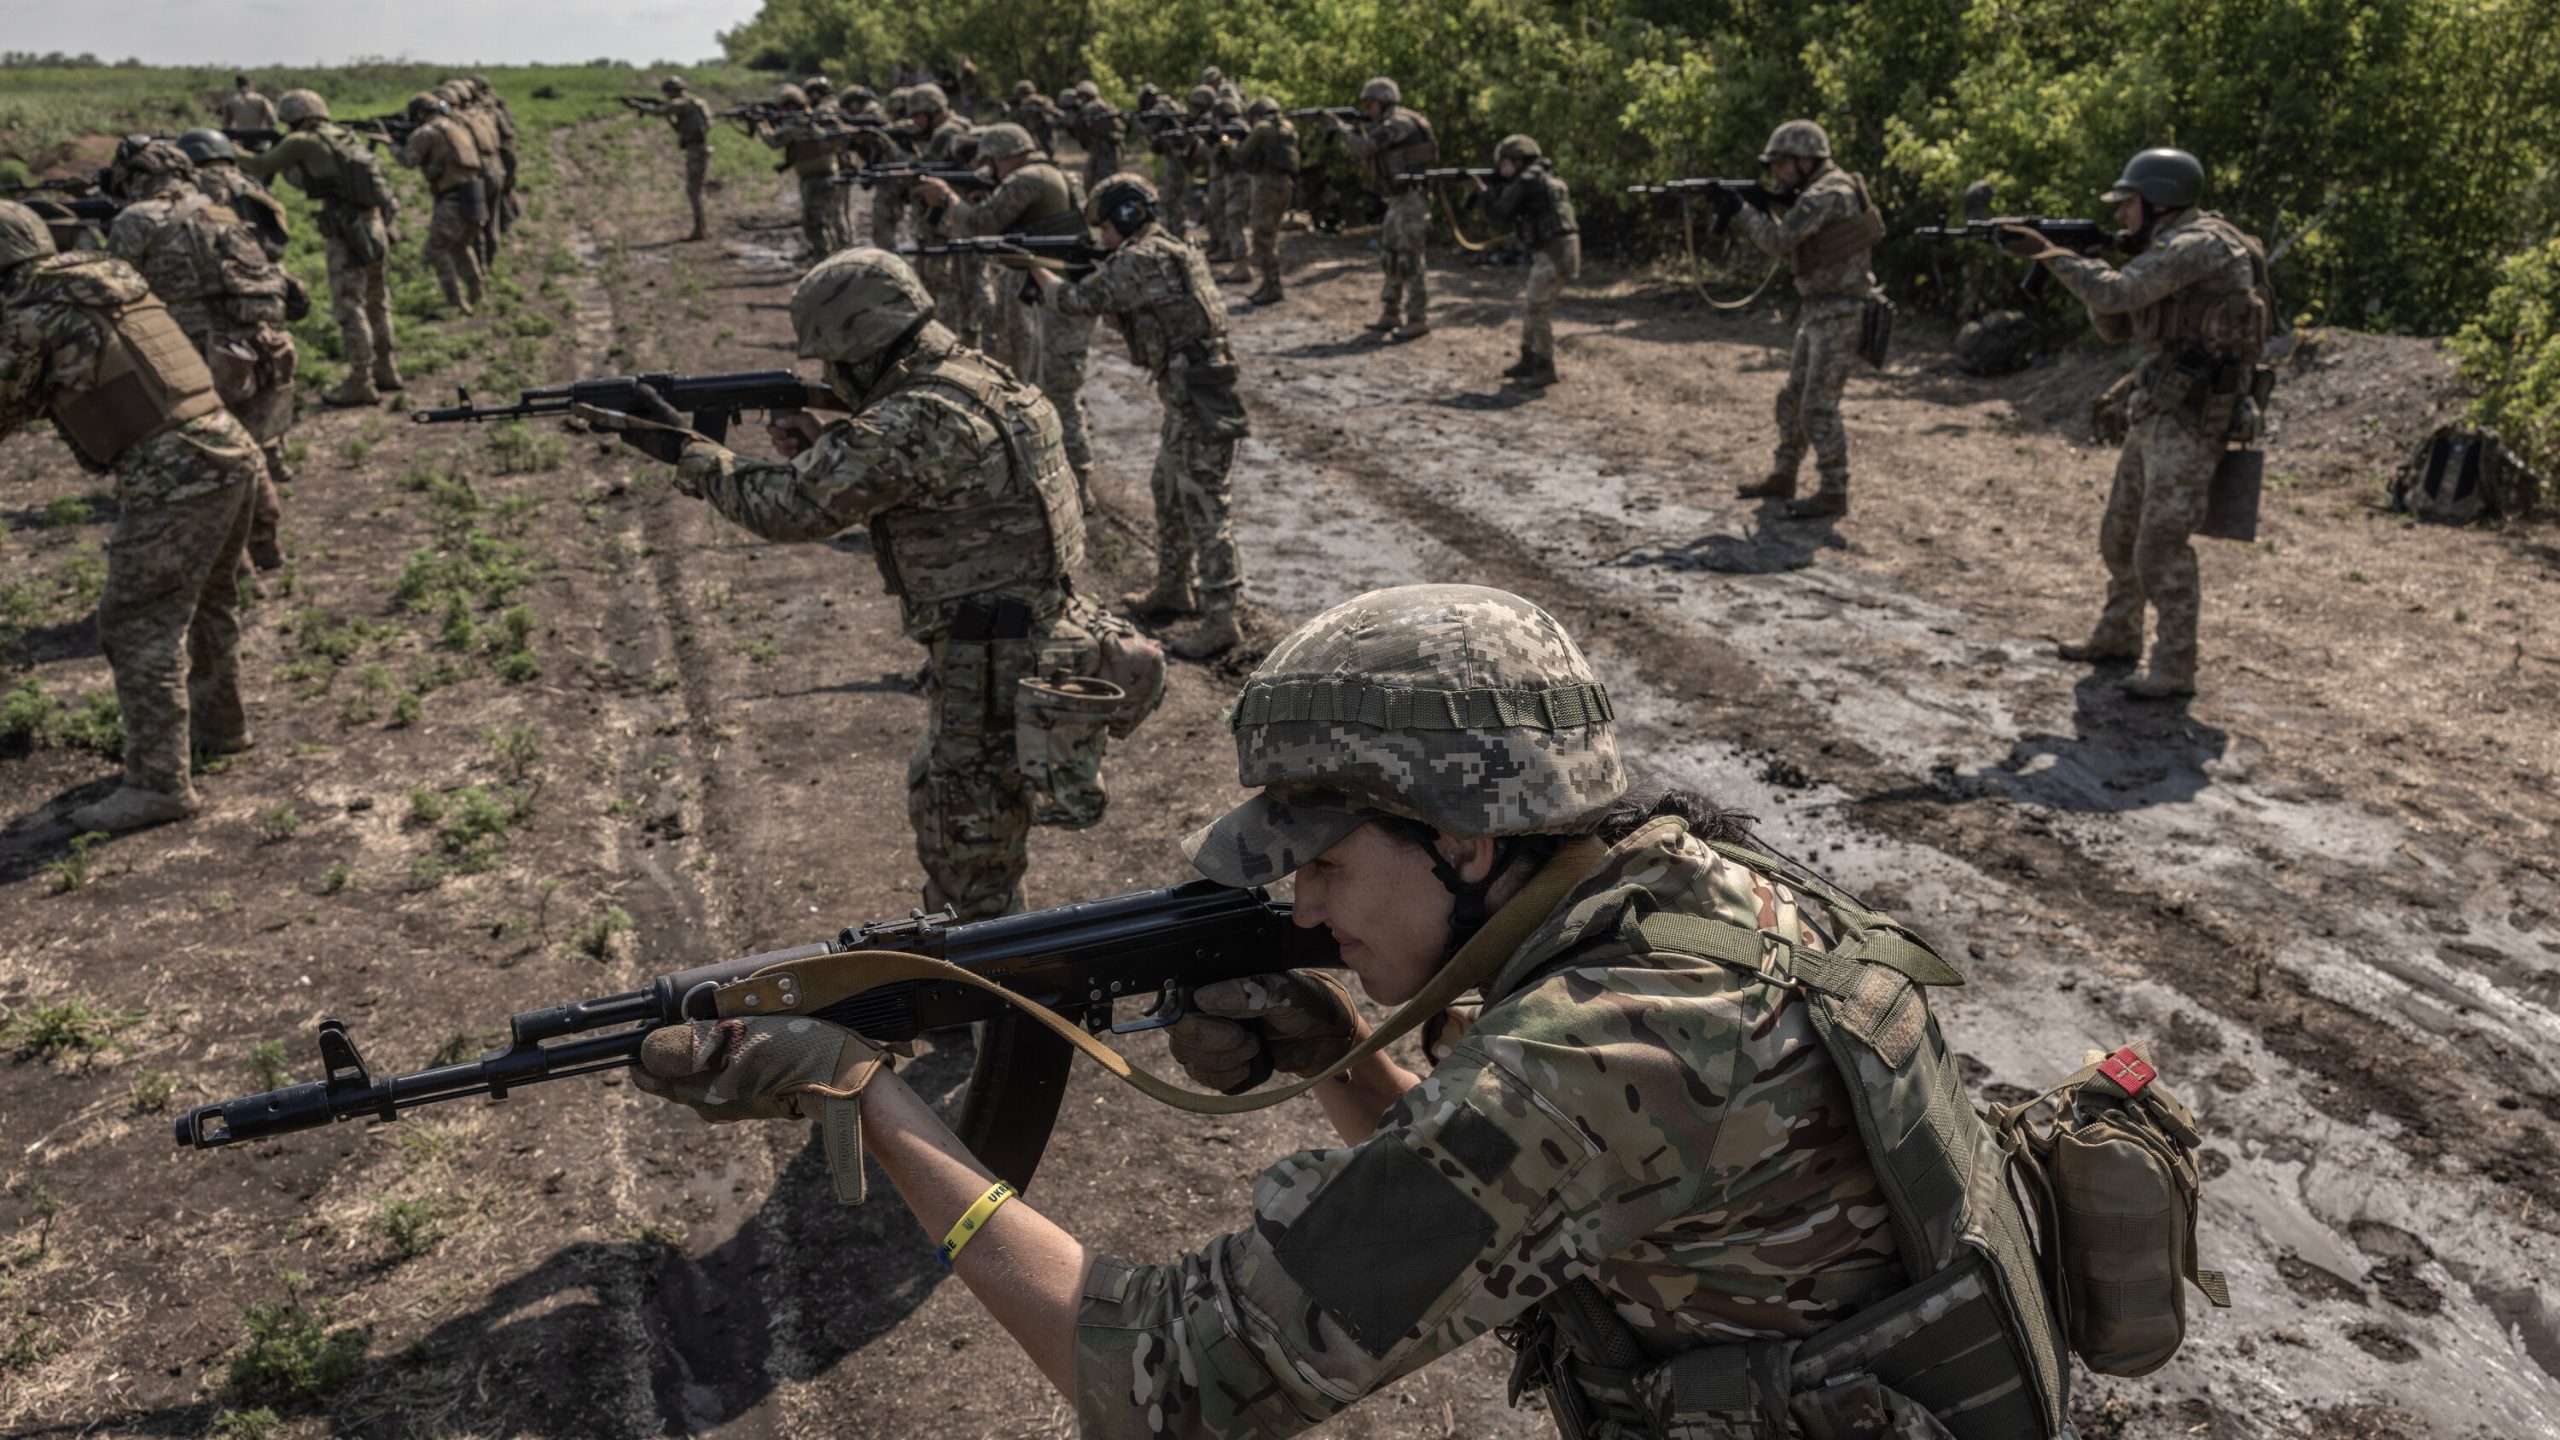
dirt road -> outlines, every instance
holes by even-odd
[[[2290,375],[2262,545],[2206,547],[2206,694],[2183,710],[2136,706],[2046,652],[2095,611],[2093,532],[2109,458],[2078,445],[2076,417],[2113,362],[2073,356],[1999,384],[1956,379],[1926,343],[1850,388],[1857,509],[1837,526],[1778,521],[1728,497],[1760,464],[1787,331],[1778,315],[1720,316],[1640,279],[1593,274],[1562,316],[1564,384],[1536,398],[1497,389],[1518,271],[1445,273],[1435,334],[1394,348],[1359,342],[1374,276],[1362,241],[1297,238],[1290,300],[1234,319],[1257,429],[1238,472],[1240,530],[1265,635],[1365,586],[1428,577],[1506,585],[1553,607],[1602,665],[1646,773],[1742,804],[1775,843],[1921,924],[1971,975],[1945,1021],[1981,1096],[2011,1100],[2069,1069],[2084,1046],[2145,1038],[2213,1132],[2203,1250],[2237,1294],[2163,1376],[2078,1389],[2089,1436],[2520,1436],[2560,1431],[2560,1321],[2539,1282],[2555,1250],[2554,769],[2550,532],[2410,529],[2372,509],[2381,472],[2445,404],[2443,366],[2423,342],[2335,337]],[[841,1211],[803,1134],[696,1125],[609,1083],[574,1082],[399,1125],[171,1159],[164,1110],[259,1085],[251,1046],[282,1037],[301,1077],[312,1019],[341,1015],[384,1068],[476,1051],[508,1011],[620,988],[675,965],[807,939],[914,904],[902,798],[916,663],[860,544],[767,546],[668,491],[658,469],[592,437],[461,436],[336,414],[318,418],[289,521],[297,569],[252,612],[259,748],[210,780],[205,818],[97,848],[87,883],[52,894],[66,838],[49,815],[105,771],[93,755],[46,747],[0,765],[0,990],[24,1052],[0,1070],[0,1428],[33,1434],[203,1434],[221,1411],[272,1405],[285,1435],[1068,1435],[1073,1422],[960,1287],[946,1283],[894,1197]],[[779,185],[729,193],[716,244],[684,246],[663,139],[633,126],[559,137],[560,190],[511,258],[522,308],[472,325],[540,339],[546,373],[786,364],[792,230]],[[1045,1212],[1107,1252],[1160,1259],[1234,1225],[1260,1165],[1323,1135],[1296,1109],[1209,1125],[1149,1110],[1080,1076],[1035,1195]],[[1233,675],[1186,667],[1167,708],[1113,762],[1114,812],[1099,830],[1036,840],[1034,904],[1179,879],[1172,841],[1233,796],[1219,714]],[[1143,579],[1153,398],[1102,343],[1091,387],[1106,509],[1090,589]],[[1346,1414],[1328,1435],[1535,1436],[1548,1422],[1500,1402],[1506,1355],[1480,1345]],[[224,1389],[236,1361],[291,1353],[326,1369],[331,1330],[360,1326],[355,1372],[297,1388]],[[94,646],[68,621],[30,639],[47,690],[103,686]],[[0,474],[37,477],[28,514],[87,487],[31,438],[0,447]],[[25,1045],[25,1017],[92,1000],[101,1044]],[[9,553],[61,570],[82,530],[23,526]],[[402,588],[421,554],[470,560],[472,580]],[[513,604],[540,675],[501,663]],[[255,1326],[239,1307],[291,1297],[305,1321]],[[949,1092],[966,1070],[948,1051],[914,1073]]]

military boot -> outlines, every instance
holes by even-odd
[[[1789,518],[1824,518],[1845,516],[1850,508],[1846,485],[1826,482],[1818,487],[1814,495],[1805,499],[1789,501],[1785,511]]]
[[[398,371],[395,360],[384,356],[376,362],[372,370],[373,385],[377,390],[387,393],[399,392],[405,389],[405,383]]]
[[[1197,613],[1199,607],[1193,586],[1186,580],[1160,574],[1149,590],[1122,595],[1122,605],[1131,613],[1144,619],[1160,619]]]
[[[1375,334],[1384,334],[1398,330],[1402,323],[1400,314],[1394,312],[1383,312],[1378,319],[1368,324],[1365,328],[1368,332]]]
[[[1400,342],[1416,340],[1424,337],[1431,333],[1431,326],[1427,319],[1417,318],[1394,331],[1394,338]]]
[[[1285,297],[1281,285],[1276,281],[1267,281],[1245,298],[1249,304],[1258,306],[1280,303]]]
[[[253,537],[247,542],[245,555],[258,571],[273,571],[282,567],[285,558],[277,537],[270,535]]]
[[[2058,644],[2053,653],[2066,662],[2092,664],[2122,663],[2138,660],[2141,655],[2139,637],[2126,640],[2099,634],[2084,642]]]
[[[1224,653],[1240,643],[1243,637],[1232,594],[1211,602],[1196,625],[1172,641],[1169,648],[1177,657],[1188,660],[1205,660]]]
[[[2155,668],[2145,673],[2128,677],[2118,683],[2120,690],[2130,698],[2146,700],[2169,700],[2193,696],[2196,692],[2194,677]]]
[[[123,784],[105,798],[71,810],[68,820],[79,832],[121,833],[188,818],[196,813],[199,806],[191,796]]]
[[[378,405],[381,397],[373,382],[361,372],[351,371],[342,381],[322,396],[322,403],[326,406],[342,408]]]
[[[1796,495],[1797,483],[1794,473],[1773,473],[1763,480],[1738,486],[1735,492],[1737,499],[1791,499]]]
[[[1536,357],[1524,347],[1514,363],[1501,372],[1504,379],[1520,379],[1536,367]]]
[[[1552,356],[1537,356],[1531,358],[1527,369],[1515,378],[1523,387],[1542,388],[1558,383],[1559,379]]]

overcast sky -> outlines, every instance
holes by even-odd
[[[373,0],[0,0],[0,49],[94,53],[109,61],[131,56],[155,64],[255,65],[260,63],[333,64],[366,57],[482,63],[575,63],[595,59],[699,61],[719,55],[715,34],[756,14],[759,0],[417,0],[395,6]]]

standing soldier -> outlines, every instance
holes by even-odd
[[[1259,287],[1247,297],[1249,303],[1260,305],[1276,303],[1284,298],[1277,244],[1300,162],[1296,131],[1273,98],[1267,96],[1254,99],[1246,112],[1254,127],[1237,152],[1235,163],[1247,189],[1246,209],[1251,267],[1259,275]]]
[[[1185,659],[1206,659],[1239,643],[1243,571],[1229,515],[1231,470],[1237,441],[1250,433],[1227,340],[1224,301],[1201,253],[1157,224],[1157,193],[1142,176],[1128,172],[1111,178],[1089,199],[1086,218],[1109,255],[1090,277],[1065,282],[1045,270],[1033,270],[1048,306],[1063,315],[1111,318],[1128,347],[1132,360],[1154,380],[1164,412],[1151,480],[1156,523],[1157,572],[1151,590],[1127,600],[1139,614],[1162,616],[1199,610],[1203,618],[1171,648]]]
[[[1026,78],[1016,82],[1005,113],[1011,122],[1021,126],[1029,133],[1040,151],[1054,158],[1057,132],[1065,117],[1056,105],[1038,89],[1034,81]]]
[[[218,108],[222,128],[229,130],[276,130],[281,128],[276,105],[252,87],[250,76],[236,74],[234,92],[224,97]]]
[[[435,199],[424,248],[449,304],[460,314],[469,316],[482,297],[482,275],[478,247],[486,216],[486,193],[481,184],[481,158],[471,131],[453,116],[445,102],[423,92],[411,98],[406,113],[416,127],[397,153],[402,164],[420,171]]]
[[[352,132],[331,122],[325,102],[310,90],[293,90],[278,99],[279,114],[292,133],[264,153],[241,157],[240,169],[261,180],[280,175],[320,203],[319,229],[324,245],[333,319],[339,327],[347,375],[322,398],[326,405],[349,406],[377,404],[381,393],[403,388],[394,357],[394,333],[387,300],[388,229],[399,209],[377,156]]]
[[[1524,295],[1520,357],[1503,375],[1535,388],[1556,383],[1552,316],[1563,286],[1578,277],[1580,262],[1578,224],[1568,189],[1532,137],[1516,134],[1504,138],[1495,149],[1495,169],[1500,189],[1489,189],[1480,178],[1475,183],[1488,214],[1509,226],[1531,264]]]
[[[1239,204],[1245,181],[1236,163],[1236,151],[1242,137],[1242,104],[1221,94],[1212,104],[1203,140],[1208,180],[1206,188],[1206,224],[1212,238],[1206,255],[1213,265],[1229,263],[1242,265],[1246,259]],[[1230,280],[1251,278],[1249,273],[1240,277],[1231,273],[1221,278]]]
[[[906,206],[905,186],[884,182],[871,187],[870,243],[884,249],[896,249]],[[881,160],[892,160],[910,152],[906,127],[913,87],[901,85],[893,88],[884,99],[883,109],[890,124],[877,151]]]
[[[1013,124],[999,124],[979,133],[978,163],[992,171],[1000,184],[978,203],[962,202],[941,180],[923,179],[918,187],[927,204],[940,210],[942,230],[955,235],[1017,234],[1084,237],[1088,234],[1075,185],[1054,161],[1033,152],[1028,132]],[[1059,416],[1063,448],[1089,510],[1092,457],[1081,395],[1093,324],[1091,316],[1073,316],[1017,303],[1015,287],[1001,277],[991,301],[999,318],[995,330],[1009,337],[1002,359],[1040,387]]]
[[[750,121],[753,131],[768,147],[781,151],[783,159],[777,169],[787,169],[797,177],[801,207],[801,231],[807,258],[813,264],[840,246],[845,225],[844,190],[833,183],[839,149],[830,130],[823,128],[811,112],[808,98],[802,87],[786,83],[776,87],[774,104],[782,117],[774,121]]]
[[[1199,186],[1207,165],[1206,126],[1212,123],[1210,113],[1217,100],[1216,90],[1205,84],[1194,87],[1187,95],[1187,116],[1169,126],[1159,145],[1163,158],[1165,185],[1163,190],[1164,212],[1160,222],[1177,239],[1185,236],[1190,219],[1199,206]]]
[[[510,230],[521,212],[521,204],[516,195],[520,171],[519,132],[510,107],[496,92],[485,75],[472,75],[464,82],[471,88],[473,105],[487,115],[495,128],[500,166],[496,216],[501,237]]]
[[[1786,380],[1774,404],[1779,437],[1767,479],[1738,487],[1737,497],[1788,499],[1787,514],[1799,518],[1844,516],[1848,511],[1848,444],[1840,413],[1840,397],[1860,341],[1865,310],[1877,294],[1867,256],[1886,230],[1861,178],[1833,165],[1827,132],[1813,120],[1792,120],[1777,127],[1760,157],[1778,194],[1794,196],[1783,220],[1722,190],[1713,192],[1716,206],[1727,216],[1739,211],[1746,233],[1758,248],[1789,266],[1803,302]],[[1795,500],[1798,472],[1808,447],[1815,453],[1820,485],[1810,499]]]
[[[101,251],[56,254],[50,233],[32,211],[0,200],[0,439],[33,420],[47,418],[87,471],[115,476],[118,514],[97,614],[101,646],[113,673],[124,733],[121,784],[111,795],[69,812],[75,830],[115,833],[186,817],[197,810],[188,747],[222,755],[248,748],[249,737],[237,674],[239,568],[260,461],[255,443],[224,408],[204,362],[138,273]]]
[[[1381,233],[1382,268],[1381,313],[1367,329],[1379,333],[1393,332],[1397,339],[1413,339],[1429,333],[1428,292],[1425,251],[1429,224],[1428,189],[1397,184],[1397,177],[1434,166],[1439,152],[1427,117],[1402,105],[1397,81],[1383,76],[1370,79],[1360,91],[1360,107],[1369,119],[1356,131],[1328,112],[1327,123],[1353,156],[1368,168],[1373,189],[1389,202]]]
[[[1089,189],[1098,189],[1102,182],[1119,172],[1123,121],[1117,111],[1101,97],[1096,83],[1088,79],[1078,83],[1074,92],[1076,104],[1067,114],[1067,129],[1086,153],[1085,181]]]
[[[911,141],[919,161],[930,166],[960,168],[967,166],[975,154],[975,131],[968,121],[950,111],[946,93],[939,84],[927,83],[911,89],[908,102]],[[937,302],[937,318],[969,344],[978,344],[985,319],[981,277],[974,263],[963,257],[926,258],[913,268]],[[918,242],[927,243],[949,238],[950,232],[938,225],[938,217],[912,185],[906,191],[914,207],[912,218]]]
[[[1103,618],[1072,594],[1070,573],[1083,556],[1084,523],[1051,408],[1037,391],[958,343],[903,259],[863,246],[831,255],[801,281],[791,304],[799,355],[825,362],[829,384],[854,413],[823,427],[806,412],[783,417],[771,429],[781,461],[750,460],[683,430],[684,416],[661,404],[654,418],[668,428],[625,431],[632,444],[677,464],[676,486],[768,540],[813,541],[865,526],[908,635],[928,648],[927,732],[907,775],[926,908],[950,905],[964,921],[1021,910],[1029,828],[1063,802],[1080,811],[1059,823],[1089,823],[1100,817],[1100,734],[1049,777],[1077,794],[1033,793],[1016,750],[1018,688],[1024,680],[1095,675]]]
[[[2136,255],[2121,268],[2056,249],[2031,230],[2013,226],[2003,239],[2011,254],[2040,262],[2088,308],[2103,339],[2134,342],[2146,353],[2128,396],[2126,433],[2101,527],[2100,549],[2109,576],[2103,610],[2088,641],[2058,650],[2063,659],[2101,664],[2141,659],[2145,604],[2157,614],[2148,670],[2122,682],[2129,696],[2158,699],[2193,695],[2196,685],[2200,592],[2191,535],[2205,516],[2210,487],[2228,442],[2256,439],[2268,393],[2258,363],[2274,317],[2272,292],[2263,244],[2216,213],[2198,210],[2206,178],[2199,160],[2182,150],[2152,149],[2134,156],[2105,196]]]
[[[494,273],[500,230],[500,215],[504,201],[500,153],[501,138],[492,116],[474,103],[468,82],[452,78],[438,86],[432,94],[445,105],[451,120],[468,132],[480,161],[476,180],[483,200],[475,246],[484,275]]]
[[[246,553],[258,569],[280,567],[281,441],[293,423],[296,349],[286,325],[287,280],[246,221],[193,186],[193,163],[174,143],[153,142],[124,150],[106,172],[109,191],[125,203],[108,233],[108,250],[139,273],[207,365],[219,397],[261,449],[264,461],[256,478]]]
[[[686,81],[672,74],[659,82],[663,100],[654,102],[643,99],[631,102],[644,113],[663,116],[672,127],[684,158],[684,184],[693,223],[687,241],[707,239],[704,192],[711,155],[712,114],[700,97],[691,95]]]

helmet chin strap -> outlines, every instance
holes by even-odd
[[[1449,921],[1450,936],[1442,960],[1452,957],[1490,920],[1493,912],[1487,901],[1491,890],[1518,852],[1518,841],[1510,837],[1495,838],[1493,859],[1482,881],[1466,882],[1435,845],[1426,848],[1435,877],[1452,894],[1454,902]]]

